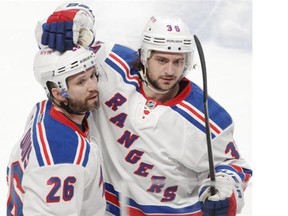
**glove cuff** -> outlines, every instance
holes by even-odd
[[[237,206],[237,213],[240,213],[245,203],[244,202],[244,190],[241,183],[242,181],[241,179],[236,173],[232,172],[226,173],[228,172],[219,172],[215,174],[216,177],[219,176],[225,177],[226,178],[230,180],[230,181],[233,185],[233,192],[236,200]]]

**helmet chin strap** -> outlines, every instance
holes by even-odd
[[[161,94],[165,94],[169,92],[170,90],[171,89],[165,90],[158,90],[155,88],[153,86],[149,81],[149,78],[148,80],[146,73],[147,75],[146,67],[144,67],[144,74],[141,70],[140,72],[140,76],[141,74],[142,79],[146,86],[154,92],[157,93]],[[184,75],[186,71],[186,69],[185,69],[182,74],[177,83],[179,83],[184,76]]]
[[[146,67],[144,67],[144,72],[142,71],[140,71],[140,76],[141,74],[142,79],[146,86],[154,92],[157,93],[161,94],[165,94],[169,92],[169,90],[158,90],[155,88],[153,86],[149,81],[146,74],[147,74]]]
[[[169,90],[163,90],[163,91],[155,89],[149,82],[150,81],[146,81],[145,83],[147,87],[153,91],[153,92],[161,94],[164,94],[169,92]]]
[[[73,111],[70,107],[69,104],[69,100],[67,106],[62,100],[59,104],[57,102],[56,104],[60,107],[62,108],[70,114],[79,115],[83,115],[87,112],[82,113]],[[67,99],[68,99],[68,95],[67,91],[63,91],[59,94],[61,94],[61,96],[66,98]]]
[[[69,101],[67,105],[62,101],[61,100],[60,104],[55,103],[58,105],[58,106],[62,108],[70,114],[79,115],[85,115],[86,112],[76,112],[70,108],[69,103]]]
[[[85,115],[86,112],[82,113],[73,111],[70,107],[68,103],[68,105],[64,104],[64,102],[60,102],[60,107],[62,108],[70,114],[79,115]]]
[[[155,88],[153,86],[149,81],[147,77],[147,66],[146,66],[148,58],[150,58],[151,54],[151,50],[148,50],[147,53],[147,59],[145,60],[145,64],[143,61],[142,63],[144,66],[144,71],[139,71],[141,77],[143,82],[145,83],[146,87],[147,87],[154,92],[160,94],[165,94],[169,92],[169,90],[158,90]]]

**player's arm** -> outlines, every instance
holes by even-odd
[[[79,44],[85,47],[88,47],[93,44],[95,36],[93,29],[95,20],[92,10],[87,6],[83,4],[77,3],[65,3],[57,8],[48,18],[42,21],[39,21],[36,27],[35,32],[37,42],[40,48],[44,46],[48,46],[48,47],[58,51],[63,52],[67,50],[71,50],[75,44]]]
[[[213,150],[215,162],[215,168],[216,182],[211,182],[209,178],[203,180],[200,187],[199,192],[199,199],[202,204],[202,211],[208,213],[215,211],[219,213],[214,215],[220,215],[224,213],[229,216],[237,215],[235,214],[240,212],[244,205],[244,192],[247,186],[249,180],[252,175],[252,171],[246,161],[241,157],[238,149],[233,139],[233,125],[230,126],[221,134],[213,140]],[[210,189],[212,185],[216,187],[216,194],[212,196]]]

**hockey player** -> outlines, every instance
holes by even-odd
[[[198,215],[231,216],[240,212],[244,204],[244,191],[251,176],[252,172],[245,160],[241,157],[233,137],[234,123],[227,111],[211,98],[209,98],[209,111],[216,172],[216,194],[212,196],[210,192],[210,186],[203,106],[203,91],[194,83],[185,78],[185,72],[189,70],[193,62],[193,41],[187,25],[178,18],[152,17],[149,21],[143,33],[142,45],[139,53],[126,47],[116,44],[96,44],[90,46],[95,50],[100,67],[105,75],[106,79],[99,83],[100,97],[100,108],[95,111],[90,119],[91,125],[90,133],[100,135],[102,146],[107,174],[106,185],[107,212],[113,215],[187,215],[194,216]],[[74,41],[81,43],[94,40],[89,31],[81,31],[86,27],[78,16],[79,11],[72,12],[68,7],[52,14],[43,26],[42,45],[47,45],[52,48],[61,50],[70,49],[66,45]],[[75,28],[79,30],[78,34],[73,34]],[[94,18],[87,13],[87,17]],[[63,23],[67,24],[63,30]]]
[[[7,174],[7,178],[9,189],[7,204],[7,216],[13,215],[17,216],[24,215],[95,215],[99,216],[104,215],[106,204],[104,194],[104,187],[102,171],[102,155],[95,144],[95,148],[91,148],[91,141],[88,135],[88,129],[87,118],[90,112],[98,106],[98,93],[96,63],[94,53],[80,46],[74,46],[73,50],[62,53],[48,49],[41,50],[36,54],[34,62],[34,74],[37,80],[43,87],[49,99],[36,104],[28,118],[23,136],[15,146],[11,154]]]

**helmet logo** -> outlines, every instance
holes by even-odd
[[[52,54],[53,50],[40,50],[40,55],[48,55]]]
[[[89,56],[81,60],[80,59],[80,63],[82,63],[86,61],[87,61],[92,58],[92,55]]]
[[[182,40],[177,40],[167,39],[167,42],[174,43],[182,43]]]

